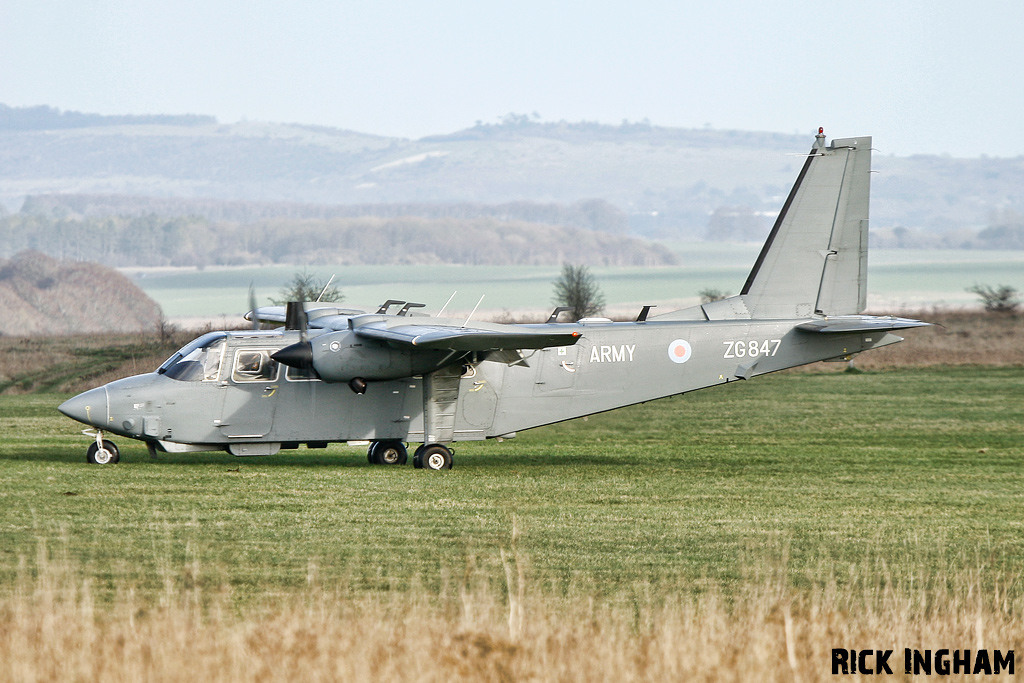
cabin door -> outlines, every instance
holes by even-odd
[[[222,372],[229,373],[221,388],[224,393],[221,409],[220,426],[223,434],[230,438],[262,438],[271,431],[275,417],[280,376],[282,370],[281,365],[269,357],[278,349],[244,347],[234,349],[229,359],[230,365]]]

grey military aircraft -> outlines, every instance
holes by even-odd
[[[281,449],[321,448],[332,442],[367,441],[370,463],[394,465],[407,463],[407,442],[421,443],[412,456],[415,467],[436,470],[452,468],[452,442],[512,437],[518,431],[753,377],[817,361],[837,359],[902,341],[892,330],[927,325],[919,320],[865,315],[871,137],[826,140],[821,129],[739,296],[654,316],[646,305],[632,322],[614,322],[600,317],[559,323],[560,308],[541,324],[497,324],[419,314],[423,304],[390,300],[373,313],[308,302],[254,309],[245,316],[253,322],[277,325],[277,329],[210,332],[187,344],[153,372],[115,381],[67,400],[58,410],[96,430],[86,455],[89,463],[117,463],[119,451],[105,433],[146,441],[151,454],[224,450],[240,456],[277,454]]]

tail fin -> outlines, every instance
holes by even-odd
[[[860,314],[866,306],[867,251],[871,145],[871,137],[835,139],[830,146],[825,147],[825,136],[820,132],[741,292],[743,303],[753,318],[786,318],[819,315]]]

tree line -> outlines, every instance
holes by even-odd
[[[64,194],[44,194],[27,196],[20,213],[46,216],[51,218],[128,216],[197,217],[213,222],[251,223],[276,219],[314,219],[325,220],[341,218],[374,217],[384,218],[415,217],[434,219],[468,219],[491,218],[503,221],[517,221],[565,226],[625,235],[629,230],[629,220],[626,214],[605,200],[589,199],[566,204],[551,202],[518,201],[490,204],[469,202],[439,203],[406,202],[367,204],[327,204],[214,199],[210,198],[156,197],[122,195]]]
[[[636,238],[571,227],[489,217],[468,219],[401,216],[388,218],[371,216],[322,219],[270,219],[247,223],[212,221],[199,216],[170,217],[155,215],[58,216],[22,212],[0,218],[0,258],[33,249],[59,259],[100,262],[111,266],[179,266],[246,265],[269,263],[324,264],[407,264],[548,265],[566,262],[613,266],[668,265],[677,261],[669,249]]]

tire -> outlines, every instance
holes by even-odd
[[[415,469],[423,469],[423,464],[422,457],[423,451],[427,444],[422,444],[424,445],[419,446],[414,453],[413,460],[413,465]]]
[[[436,471],[452,469],[453,463],[452,453],[446,446],[439,444],[432,444],[423,448],[418,451],[420,457],[421,465],[423,469]]]
[[[119,451],[115,444],[107,440],[103,440],[103,450],[101,451],[95,442],[91,443],[87,450],[87,462],[91,464],[97,464],[102,465],[115,464],[119,462]]]
[[[402,442],[394,440],[387,440],[375,442],[368,448],[368,459],[371,464],[386,465],[402,465],[406,464],[408,457],[407,449]]]

